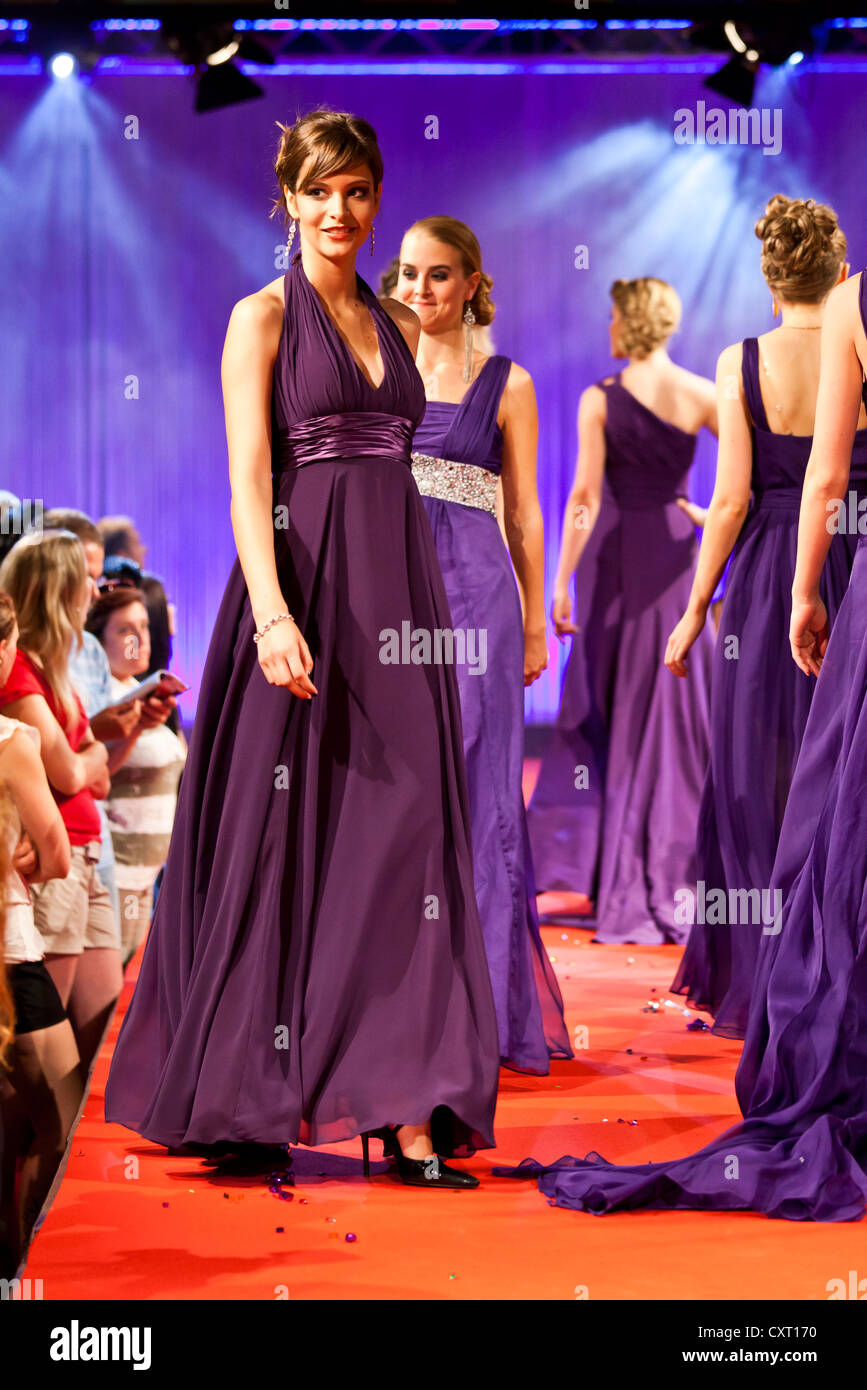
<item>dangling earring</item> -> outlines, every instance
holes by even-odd
[[[470,301],[467,301],[465,311],[463,316],[465,349],[465,361],[463,373],[463,379],[466,384],[470,381],[472,374],[474,351],[473,326],[476,322],[476,318],[472,310]]]
[[[775,297],[772,296],[772,315],[776,318],[780,311],[777,304]]]
[[[373,221],[371,224],[370,247],[370,254],[372,257],[374,253],[375,235],[375,227]]]
[[[291,250],[296,228],[296,219],[292,218],[291,223],[290,232],[287,241],[286,248],[287,264],[291,256]]]

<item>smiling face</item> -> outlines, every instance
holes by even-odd
[[[307,171],[313,163],[309,159],[299,175],[296,193],[285,189],[285,198],[290,214],[297,219],[302,244],[310,246],[330,259],[353,256],[367,236],[380,205],[381,187],[375,188],[371,171],[367,164],[362,164],[345,171],[307,182]]]
[[[113,675],[121,680],[139,675],[146,671],[150,662],[150,636],[147,609],[138,599],[113,611],[108,618],[101,639]]]
[[[410,306],[419,317],[423,332],[435,334],[460,328],[466,303],[475,293],[481,277],[478,271],[466,277],[461,256],[457,248],[435,239],[425,231],[409,231],[402,241],[398,277],[393,297]]]

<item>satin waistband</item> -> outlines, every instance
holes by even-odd
[[[781,510],[798,512],[800,508],[802,491],[801,487],[780,487],[767,489],[762,493],[756,495],[755,504],[755,510]]]
[[[413,429],[412,420],[383,412],[368,411],[334,413],[297,421],[287,429],[279,431],[273,442],[272,457],[272,472],[277,474],[314,462],[343,457],[387,457],[410,466],[410,446]]]

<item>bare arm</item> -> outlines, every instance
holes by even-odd
[[[280,339],[282,320],[280,307],[261,296],[251,296],[234,305],[227,330],[221,367],[231,490],[231,517],[238,554],[257,628],[288,608],[277,577],[272,502],[270,411],[273,368]],[[308,677],[314,665],[307,645],[294,620],[277,623],[258,643],[257,656],[268,683],[289,688],[299,698],[309,699],[318,692]]]
[[[23,731],[18,731],[0,748],[0,776],[5,782],[19,815],[23,829],[29,836],[37,856],[37,870],[27,875],[28,882],[39,882],[67,876],[70,866],[70,846],[65,826],[51,791],[39,753]]]
[[[503,521],[508,547],[521,591],[525,641],[525,683],[529,684],[538,677],[548,664],[545,615],[543,522],[537,491],[538,414],[534,387],[530,374],[513,364],[504,394],[503,459],[501,476],[503,501]]]
[[[106,771],[107,757],[105,746],[92,738],[83,743],[81,752],[73,752],[62,728],[42,695],[29,694],[4,706],[4,713],[31,725],[39,731],[41,743],[41,759],[51,786],[62,795],[73,795],[94,783],[99,784]]]
[[[558,636],[561,642],[565,633],[578,631],[571,619],[570,582],[597,520],[601,504],[606,448],[605,443],[606,399],[601,387],[593,386],[582,392],[577,415],[578,453],[575,475],[565,508],[551,616]]]
[[[798,667],[808,674],[818,674],[828,639],[827,615],[819,593],[819,582],[834,530],[832,515],[835,501],[844,500],[850,472],[852,449],[860,411],[863,374],[859,349],[863,354],[864,338],[858,303],[860,276],[853,277],[833,289],[828,299],[821,331],[821,365],[812,448],[804,479],[799,520],[797,558],[792,590],[793,601],[790,634],[791,651]]]
[[[688,611],[704,620],[720,578],[743,525],[749,505],[752,464],[752,437],[741,377],[741,346],[737,344],[724,349],[718,360],[716,393],[719,430],[719,446],[714,490],[705,519],[698,563],[688,602]]]

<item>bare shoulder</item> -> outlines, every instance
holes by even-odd
[[[861,323],[861,293],[863,272],[858,272],[833,288],[827,300],[823,323],[847,325],[855,330]]]
[[[236,302],[231,311],[226,336],[227,348],[235,348],[243,353],[254,347],[264,351],[267,355],[276,354],[282,331],[284,312],[284,277],[280,276],[261,289],[246,296]]]
[[[715,386],[713,381],[699,374],[693,372],[681,366],[676,367],[679,384],[693,397],[703,402],[712,401],[715,397]]]
[[[383,297],[379,302],[402,334],[413,356],[417,354],[421,328],[421,322],[414,310],[410,306],[390,297]]]
[[[402,328],[412,328],[416,326],[420,327],[420,321],[417,314],[409,305],[390,297],[383,297],[379,302],[397,325]]]
[[[600,419],[604,420],[606,416],[606,394],[601,384],[593,384],[583,390],[579,398],[579,417],[585,420]],[[615,377],[606,378],[606,384],[614,384]]]
[[[717,376],[737,375],[741,371],[743,352],[743,343],[735,343],[724,348],[717,359]]]

